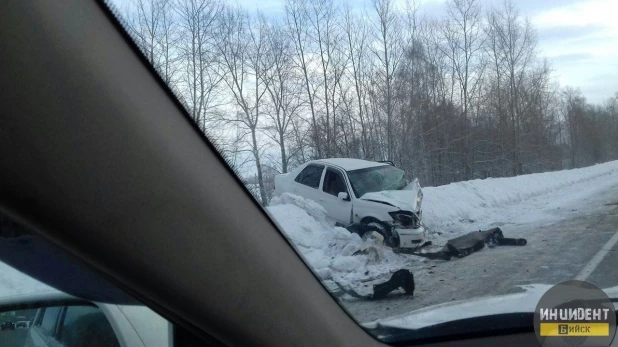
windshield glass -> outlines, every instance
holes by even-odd
[[[406,185],[405,172],[390,165],[386,165],[384,166],[374,167],[357,170],[348,171],[349,180],[355,195],[359,198],[365,194],[371,192],[375,192],[387,190],[402,190]]]
[[[528,295],[525,303],[463,307],[457,313],[434,306],[482,297],[532,293],[536,299],[551,285],[571,279],[586,280],[606,289],[618,287],[618,90],[618,27],[616,1],[500,1],[478,0],[408,1],[386,0],[108,0],[144,57],[185,107],[186,111],[217,148],[258,204],[262,206],[329,292],[361,324],[426,310],[430,312],[406,321],[405,327],[416,327],[463,319],[466,314],[490,314],[531,307]],[[302,171],[312,165],[327,166],[306,183]],[[328,168],[343,174],[341,187],[332,190]],[[356,199],[370,192],[380,192],[380,199]]]

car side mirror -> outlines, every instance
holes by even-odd
[[[348,193],[344,192],[339,192],[337,196],[339,199],[344,200],[349,200]]]

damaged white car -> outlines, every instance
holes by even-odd
[[[417,179],[410,182],[406,179],[405,172],[389,164],[348,158],[335,158],[310,161],[285,174],[275,176],[275,196],[287,192],[315,201],[325,208],[328,217],[343,226],[359,223],[373,227],[383,237],[386,244],[392,247],[407,248],[417,248],[425,238],[425,229],[421,220],[422,191]]]

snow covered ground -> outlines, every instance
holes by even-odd
[[[494,178],[454,183],[444,186],[424,188],[423,215],[424,222],[432,231],[451,238],[465,232],[510,224],[534,224],[539,225],[559,220],[564,217],[560,210],[565,208],[580,209],[586,206],[573,206],[573,202],[579,202],[585,198],[618,183],[618,160],[585,168],[535,174],[506,178]]]
[[[582,202],[610,187],[618,185],[618,160],[586,168],[520,176],[509,178],[494,178],[454,183],[444,186],[424,188],[423,220],[430,232],[429,237],[438,249],[448,239],[471,231],[499,226],[508,230],[507,237],[514,237],[513,233],[561,220],[576,213],[582,213],[590,206],[581,206]],[[327,223],[323,208],[314,202],[288,193],[274,199],[267,209],[291,242],[329,288],[333,280],[345,286],[350,286],[361,292],[371,293],[369,283],[377,278],[384,279],[390,272],[403,268],[411,268],[431,261],[416,256],[395,254],[387,248],[379,248],[381,257],[376,259],[375,254],[363,255],[352,255],[355,251],[371,245],[342,228],[333,227]]]

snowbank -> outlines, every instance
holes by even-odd
[[[596,187],[604,182],[611,183],[618,178],[618,161],[606,163],[579,169],[525,175],[506,178],[493,178],[453,183],[444,186],[423,188],[424,198],[422,207],[423,211],[423,221],[431,231],[445,234],[450,238],[459,234],[477,229],[482,229],[501,224],[496,222],[513,223],[523,219],[531,221],[546,218],[546,206],[553,204],[555,208],[560,208],[559,204],[574,198],[583,190]],[[543,211],[532,208],[526,208],[530,201],[540,197],[545,200],[542,205]],[[589,187],[585,184],[590,181],[594,181]]]
[[[326,281],[334,280],[344,286],[350,286],[360,292],[363,291],[365,281],[388,275],[390,272],[405,268],[414,263],[425,262],[422,258],[399,255],[394,253],[388,248],[374,245],[371,241],[364,241],[356,234],[352,234],[346,229],[329,225],[326,219],[325,211],[322,206],[314,202],[292,194],[284,193],[279,197],[275,197],[267,209],[287,237],[319,277]],[[381,256],[377,259],[374,253],[352,255],[357,251],[369,246],[376,247]],[[365,290],[368,295],[372,289],[368,285]]]

